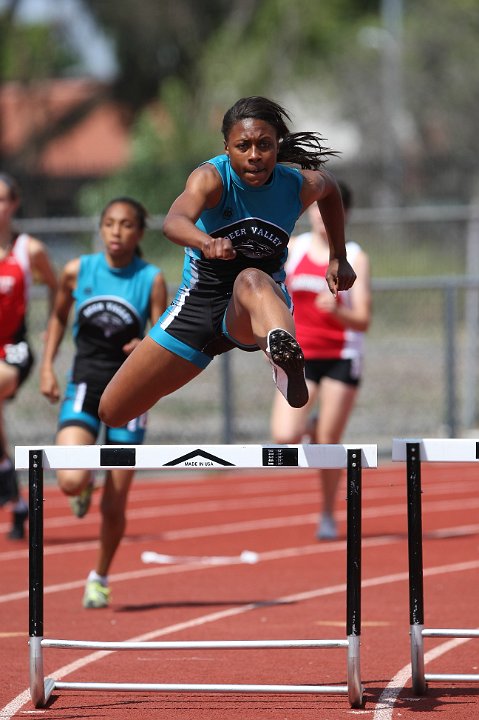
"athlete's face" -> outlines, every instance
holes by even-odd
[[[100,228],[107,255],[112,265],[119,266],[125,265],[130,262],[143,235],[143,230],[140,228],[138,218],[134,208],[127,203],[122,203],[118,202],[111,205],[106,211],[103,217]]]
[[[12,199],[11,190],[5,182],[0,181],[0,228],[8,229],[12,218],[18,206],[18,200]]]
[[[275,128],[265,121],[256,119],[246,119],[234,124],[225,143],[225,152],[230,158],[231,166],[242,180],[252,186],[262,186],[267,182],[276,165],[279,146],[277,134]]]

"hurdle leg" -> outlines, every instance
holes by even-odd
[[[361,602],[361,476],[362,472],[361,457],[361,450],[348,449],[347,458],[347,618],[348,655],[347,660],[348,696],[351,707],[360,707],[362,703],[363,690],[361,682],[360,665]]]
[[[32,701],[35,707],[41,707],[45,705],[53,688],[53,681],[49,680],[45,683],[43,664],[43,651],[42,647],[43,633],[43,481],[43,450],[29,450],[29,457],[29,652],[30,674],[30,692]]]
[[[406,448],[407,474],[408,533],[409,585],[410,633],[412,680],[413,690],[416,695],[425,695],[427,688],[424,669],[424,646],[423,639],[424,617],[423,580],[422,527],[421,475],[420,443],[407,443]]]

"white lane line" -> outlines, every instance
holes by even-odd
[[[175,633],[242,614],[260,607],[263,603],[252,603],[244,606],[207,614],[190,620],[146,633],[129,639],[128,642],[144,642],[154,640],[166,635]],[[324,596],[346,592],[346,583],[340,584],[276,598],[273,602],[282,604],[302,601]],[[97,651],[60,668],[48,675],[56,680],[61,679],[77,670],[101,659],[114,651]],[[26,689],[0,710],[0,720],[10,720],[30,699],[30,692]],[[407,665],[385,689],[378,703],[378,707],[383,701],[383,709],[392,713],[393,701],[392,685],[397,677],[402,684],[394,697],[396,698],[407,679],[403,679],[403,675],[407,670]],[[408,572],[370,578],[361,584],[364,588],[408,580]],[[453,572],[457,570],[470,569],[479,567],[479,561],[472,563],[460,563],[456,565],[448,565],[429,569],[435,574]],[[442,646],[444,653],[456,645],[455,641],[449,641]],[[378,716],[374,715],[374,720],[388,720],[392,715]],[[433,659],[434,650],[424,656],[427,661]],[[386,692],[390,693],[390,700],[387,699]]]
[[[317,493],[303,493],[301,494],[280,496],[276,498],[260,498],[246,500],[210,501],[176,505],[163,505],[139,509],[129,508],[128,517],[130,521],[152,518],[202,514],[208,512],[222,512],[228,509],[241,510],[281,507],[291,508],[295,505],[317,505]],[[460,511],[479,507],[479,497],[470,497],[461,499],[457,498],[447,500],[423,500],[422,509],[424,513]],[[405,503],[394,503],[376,507],[363,507],[362,516],[364,520],[387,515],[405,515]],[[71,528],[72,520],[72,515],[66,515],[53,518],[45,518],[44,523],[45,530],[66,527]],[[309,515],[301,515],[287,519],[290,525],[294,524],[317,523],[317,513]],[[90,512],[82,521],[82,527],[93,524],[97,525],[100,517],[99,512]],[[272,521],[271,527],[276,527],[285,521],[282,517]],[[338,519],[343,521],[346,517],[346,509],[338,512]],[[190,537],[194,529],[189,529],[187,535],[174,535],[169,537]],[[8,529],[9,525],[5,523],[0,523],[0,532]],[[231,527],[235,527],[234,532],[241,528],[241,523],[237,523]],[[267,523],[271,520],[267,519],[263,522]],[[250,523],[258,522],[253,519]],[[0,553],[0,560],[4,556]],[[208,532],[208,527],[203,529]]]
[[[258,553],[258,562],[277,560],[301,556],[323,554],[345,549],[346,545],[344,540],[334,542],[274,550]],[[205,565],[201,563],[193,563],[189,565],[171,565],[112,574],[110,578],[111,582],[130,581],[134,579],[170,574],[176,574],[205,569]],[[85,581],[83,577],[82,579],[65,583],[54,584],[45,586],[44,594],[50,594],[83,588]],[[363,541],[363,547],[372,547],[379,546],[399,541],[396,537],[383,536],[378,538],[369,538]],[[23,590],[0,596],[0,604],[28,598],[28,590]],[[237,559],[233,559],[227,565],[239,564]]]
[[[410,664],[408,664],[397,673],[382,692],[374,711],[373,720],[390,720],[394,709],[395,703],[400,693],[404,688],[406,683],[411,677],[412,673]],[[425,664],[434,660],[446,653],[471,640],[473,638],[456,638],[443,643],[424,654],[424,660]],[[408,699],[411,702],[418,702],[421,698],[417,696]]]
[[[200,537],[206,535],[234,533],[262,528],[284,527],[288,525],[305,524],[310,516],[298,516],[294,518],[276,518],[271,520],[229,524],[221,526],[173,531],[162,534],[162,540]],[[346,544],[344,540],[324,543],[259,553],[259,561],[274,560],[290,557],[328,553],[345,550]],[[205,566],[200,564],[161,567],[111,575],[111,581],[130,581],[133,577],[140,578],[168,573],[179,573],[199,569]],[[377,537],[362,539],[362,549],[404,542],[403,538],[395,535],[389,536],[384,535]],[[84,579],[46,586],[43,594],[48,594],[78,589],[84,585]],[[63,554],[68,551],[91,547],[90,543],[81,543],[76,546],[57,546],[50,548],[45,548],[45,555],[54,554],[59,551]],[[0,604],[28,598],[28,589],[0,595]],[[451,536],[455,533],[462,535],[460,526],[434,531],[440,535]],[[464,532],[469,532],[478,526],[464,526]],[[23,557],[28,557],[28,550],[20,551]],[[470,566],[466,562],[464,570]],[[431,571],[425,570],[425,574]]]

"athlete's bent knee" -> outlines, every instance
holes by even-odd
[[[300,433],[288,432],[290,433],[279,431],[281,432],[273,432],[273,439],[274,443],[282,445],[293,444],[299,444],[301,440],[302,434]]]
[[[119,427],[125,424],[128,420],[124,421],[120,415],[118,410],[115,412],[110,403],[107,390],[101,395],[98,411],[99,418],[102,422],[109,427]]]
[[[74,472],[65,472],[59,471],[57,474],[57,481],[60,488],[63,493],[68,496],[75,496],[80,494],[85,485],[85,480],[82,473]]]
[[[266,277],[264,272],[256,268],[246,268],[239,273],[234,284],[236,289],[241,290],[245,290],[253,292],[260,292],[265,278]]]

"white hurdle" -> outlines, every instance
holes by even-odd
[[[467,629],[461,628],[424,628],[423,567],[422,542],[421,464],[425,462],[479,462],[479,440],[469,439],[393,439],[392,461],[406,461],[407,471],[408,535],[409,557],[409,595],[412,683],[415,694],[424,695],[427,690],[427,683],[436,681],[473,682],[479,681],[479,674],[426,674],[424,666],[424,637],[479,638],[479,630],[471,628]]]
[[[360,673],[361,577],[361,490],[362,468],[377,468],[377,445],[342,445],[248,445],[108,446],[47,446],[39,447],[17,446],[15,450],[15,467],[29,470],[29,633],[30,693],[34,707],[44,707],[54,690],[132,691],[183,692],[306,693],[346,694],[352,707],[361,707],[363,692]],[[178,642],[146,642],[136,643],[44,639],[43,597],[43,475],[45,469],[111,469],[120,467],[142,469],[213,469],[240,468],[249,469],[290,467],[303,468],[345,468],[347,473],[347,585],[346,638],[334,640],[274,640]],[[80,682],[61,682],[44,676],[43,651],[45,647],[114,650],[226,649],[289,648],[345,648],[347,652],[346,685],[235,685]]]

